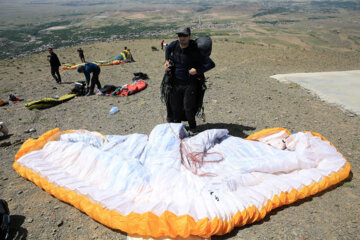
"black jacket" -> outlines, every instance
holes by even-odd
[[[165,60],[170,60],[170,53],[173,52],[173,58],[175,70],[174,73],[175,77],[179,83],[185,84],[192,80],[196,79],[200,76],[205,72],[215,67],[215,63],[210,59],[210,57],[201,52],[194,40],[190,40],[189,46],[187,48],[181,49],[178,41],[174,41],[170,43],[170,44],[166,49],[165,56]],[[189,75],[189,70],[194,67],[197,71],[197,75],[193,76]]]
[[[61,66],[61,64],[57,56],[53,51],[50,56],[49,54],[50,62],[50,66],[53,67],[57,67]]]

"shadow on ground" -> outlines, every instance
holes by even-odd
[[[61,82],[61,85],[72,84],[74,84],[74,82]]]
[[[249,136],[249,135],[244,132],[247,131],[251,131],[256,129],[256,127],[246,126],[236,124],[220,123],[205,123],[207,124],[200,125],[198,126],[198,130],[199,132],[211,129],[225,129],[229,130],[229,135],[236,136],[236,137],[245,138]]]
[[[14,239],[27,239],[28,232],[25,228],[21,227],[25,220],[25,216],[17,215],[11,215],[10,226],[10,230],[9,235],[7,239],[11,240]]]
[[[0,136],[0,141],[7,139],[8,139],[14,134],[7,134],[9,135],[4,135]]]

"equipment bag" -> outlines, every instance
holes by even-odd
[[[85,81],[77,81],[79,82],[75,82],[75,85],[71,92],[72,93],[77,95],[78,96],[84,96],[86,93],[86,87],[85,89],[86,84]]]
[[[9,216],[10,214],[7,202],[4,200],[0,199],[0,240],[7,239],[9,234],[10,216]]]
[[[195,41],[198,47],[202,52],[208,56],[210,56],[212,51],[212,39],[208,36],[204,36],[196,39]]]

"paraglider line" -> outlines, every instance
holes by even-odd
[[[214,177],[218,175],[211,173],[206,173],[198,174],[198,169],[205,163],[212,163],[219,162],[224,160],[224,156],[221,153],[217,152],[210,153],[206,152],[192,152],[187,149],[191,149],[175,132],[171,126],[171,124],[169,124],[171,130],[180,142],[181,162],[185,163],[185,161],[182,153],[184,152],[185,157],[187,162],[190,167],[186,166],[186,164],[183,164],[184,166],[194,174],[200,176]],[[208,155],[218,155],[220,159],[212,160],[204,160],[204,157]]]

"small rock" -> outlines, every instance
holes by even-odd
[[[22,190],[18,191],[17,195],[18,194],[19,195],[23,193],[23,191]]]
[[[61,220],[57,222],[57,226],[59,227],[63,225],[63,220]]]
[[[58,205],[53,208],[56,209],[60,208]]]
[[[53,213],[50,217],[51,222],[52,221],[55,221],[56,217],[55,213],[54,215]]]
[[[32,218],[28,218],[26,221],[29,223],[32,223],[33,221],[33,219]]]
[[[29,129],[24,131],[24,133],[29,133],[36,132],[36,129],[35,128],[31,128]]]

